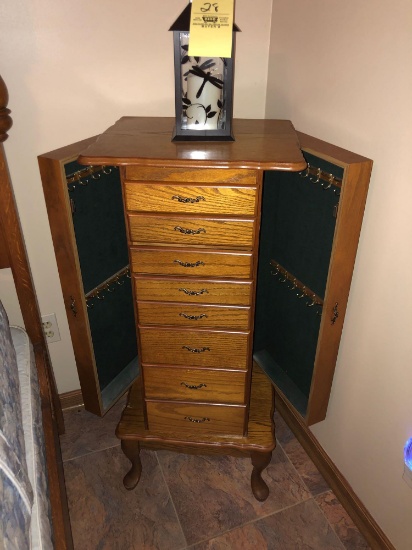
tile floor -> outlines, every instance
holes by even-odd
[[[168,451],[141,451],[143,474],[138,486],[132,491],[124,490],[122,480],[130,464],[121,451],[119,442],[113,434],[124,404],[122,400],[102,419],[80,409],[65,410],[66,434],[61,437],[62,450],[75,550],[336,550],[363,550],[369,547],[316,468],[280,416],[275,412],[277,444],[270,464],[263,474],[270,488],[270,495],[263,504],[255,500],[250,489],[251,460],[220,456],[196,456],[176,454]]]

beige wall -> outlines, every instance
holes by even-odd
[[[410,172],[412,140],[412,3],[408,0],[386,0],[294,0],[274,0],[273,5],[266,117],[291,118],[297,129],[371,158],[375,161],[349,303],[327,419],[312,428],[315,435],[398,550],[410,550],[412,543],[412,489],[402,480],[404,443],[412,434],[412,281],[412,188]]]
[[[79,384],[54,255],[37,164],[37,155],[102,132],[122,115],[174,116],[174,92],[172,34],[167,30],[186,5],[186,0],[161,0],[154,2],[99,0],[0,0],[0,71],[8,87],[14,125],[5,145],[42,315],[56,312],[62,340],[49,346],[59,391],[64,392],[79,388]],[[270,28],[271,0],[257,0],[255,12],[250,13],[246,0],[237,0],[236,21],[242,32],[238,34],[237,45],[235,116],[249,118],[264,118]],[[0,280],[0,297],[6,297],[11,322],[22,323],[16,301],[11,298],[12,278],[10,272],[4,272]]]

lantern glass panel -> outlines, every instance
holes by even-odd
[[[180,32],[180,49],[181,83],[182,100],[181,123],[181,130],[197,130],[201,131],[226,130],[226,100],[227,64],[226,59],[213,57],[193,57],[188,55],[189,39],[189,32]]]

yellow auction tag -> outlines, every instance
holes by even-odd
[[[234,12],[234,0],[212,0],[208,3],[203,0],[192,0],[191,19],[190,23],[189,56],[206,57],[222,57],[227,58],[232,56],[232,36]]]

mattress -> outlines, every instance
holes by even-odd
[[[0,302],[0,502],[0,548],[7,550],[53,550],[51,514],[49,496],[40,396],[33,350],[27,334],[22,328],[9,326],[6,314]]]
[[[51,513],[48,484],[40,397],[36,366],[34,360],[34,353],[28,335],[22,328],[11,326],[11,335],[16,354],[20,385],[20,394],[22,409],[22,422],[26,451],[26,459],[28,475],[33,491],[33,504],[31,514],[31,549],[36,550],[53,550],[51,522]]]

